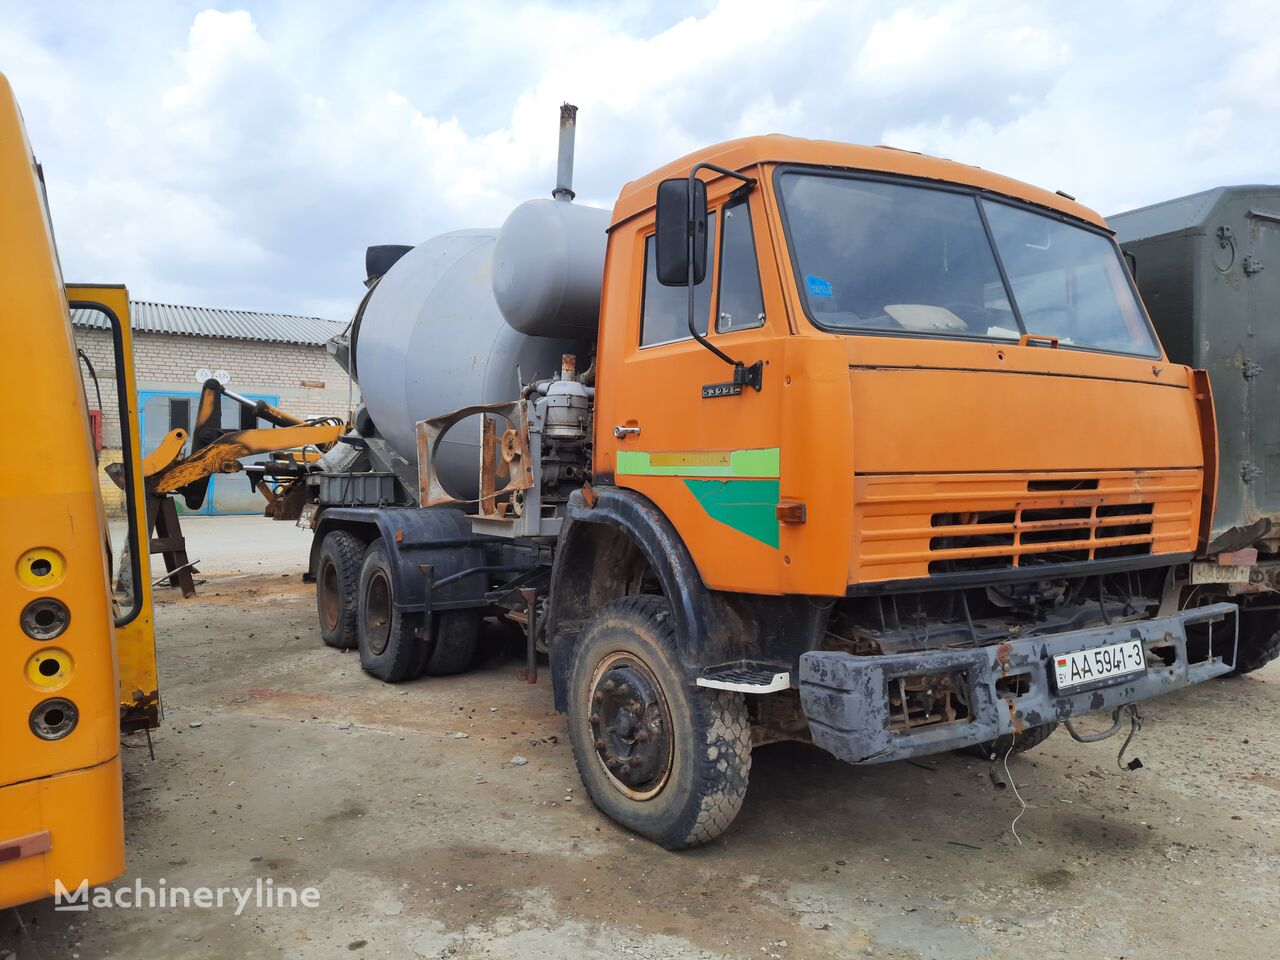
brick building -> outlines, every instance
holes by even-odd
[[[152,450],[170,429],[181,426],[190,433],[202,382],[215,375],[233,392],[254,400],[263,399],[298,417],[347,416],[357,400],[357,390],[324,347],[327,340],[344,329],[345,324],[316,318],[130,301],[130,308],[143,456]],[[111,334],[100,312],[78,310],[71,313],[76,342],[88,362],[81,365],[89,407],[100,410],[101,464],[119,460],[120,437]],[[264,503],[241,474],[215,477],[201,513],[259,513]],[[223,398],[223,428],[263,427],[232,401]],[[113,512],[119,509],[121,494],[104,478],[104,498]],[[97,375],[97,387],[89,372],[90,364]]]

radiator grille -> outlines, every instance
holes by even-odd
[[[1012,510],[934,513],[930,521],[937,534],[930,539],[929,573],[1005,568],[1149,554],[1153,543],[1152,502],[1062,507],[1016,507]]]
[[[1077,473],[882,475],[859,476],[855,480],[855,514],[850,583],[914,578],[974,570],[990,570],[1190,551],[1195,549],[1202,476],[1197,468]]]

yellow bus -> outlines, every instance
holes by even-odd
[[[68,889],[108,882],[124,871],[120,730],[155,727],[159,708],[147,549],[139,543],[139,532],[147,530],[140,461],[127,292],[123,287],[64,287],[39,164],[34,158],[9,81],[0,74],[0,172],[4,201],[0,216],[0,331],[0,398],[9,417],[0,469],[0,814],[0,908],[51,896],[59,882]],[[93,371],[94,382],[109,374],[119,420],[125,515],[109,525],[100,488],[101,476],[70,316],[71,308],[100,311],[113,331],[114,371]],[[117,579],[129,583],[127,592],[115,589]]]

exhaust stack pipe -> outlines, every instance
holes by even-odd
[[[568,103],[563,103],[560,112],[560,121],[557,184],[552,193],[554,199],[568,202],[573,200],[575,196],[572,186],[577,107]]]

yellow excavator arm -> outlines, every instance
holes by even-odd
[[[209,478],[217,474],[229,474],[243,471],[242,458],[269,453],[279,454],[277,465],[284,473],[297,479],[305,472],[306,464],[313,462],[345,432],[346,426],[339,418],[322,418],[308,422],[262,401],[251,401],[228,390],[215,379],[205,381],[199,400],[190,453],[183,455],[189,434],[181,428],[171,430],[144,460],[142,472],[148,496],[182,494],[189,509],[198,509],[205,497]],[[273,428],[223,430],[219,425],[222,397],[228,397],[252,412],[256,418],[275,424]],[[258,481],[257,486],[270,507],[278,500],[268,483]],[[119,464],[112,464],[106,470],[118,484],[122,481]]]
[[[266,429],[260,428],[228,432],[185,458],[171,455],[174,442],[180,455],[186,431],[176,430],[170,432],[152,456],[147,458],[147,466],[151,465],[153,456],[160,465],[152,474],[144,465],[144,473],[152,490],[159,494],[175,493],[214,474],[236,473],[244,470],[240,459],[248,456],[311,446],[323,448],[335,442],[345,429],[341,424],[319,424]]]
[[[141,480],[145,490],[145,527],[148,552],[162,554],[168,583],[182,589],[184,598],[195,595],[195,561],[188,559],[173,496],[181,494],[189,510],[198,510],[205,500],[211,476],[249,471],[251,484],[265,499],[265,514],[276,519],[297,519],[306,500],[306,475],[310,466],[345,433],[346,426],[338,417],[304,421],[263,402],[255,402],[228,391],[214,378],[205,382],[197,408],[196,424],[189,438],[185,429],[172,429],[142,462]],[[255,419],[271,421],[276,427],[224,430],[221,426],[221,399],[224,395],[254,413]],[[124,465],[115,462],[105,469],[117,486],[125,486]],[[246,466],[241,459],[260,454],[274,454],[269,463]],[[190,438],[191,452],[183,454]]]

